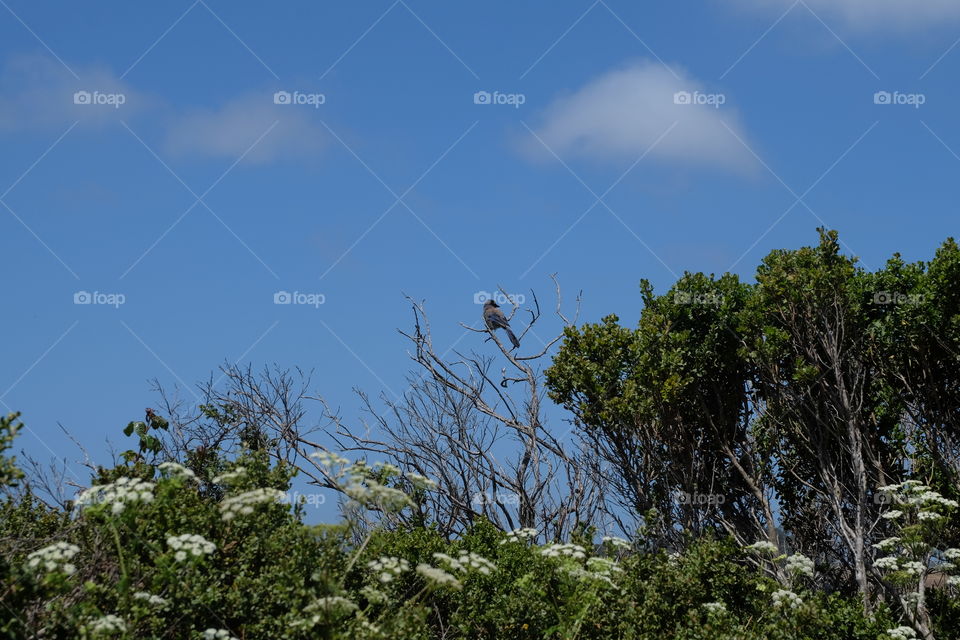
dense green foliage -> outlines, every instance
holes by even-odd
[[[135,487],[130,494],[100,492],[68,513],[49,508],[32,499],[6,500],[0,522],[2,633],[11,638],[356,638],[648,638],[652,639],[875,638],[891,625],[883,609],[867,618],[856,601],[813,593],[810,583],[794,587],[805,598],[801,606],[771,606],[771,596],[781,586],[757,569],[755,555],[726,541],[700,540],[681,554],[635,551],[627,541],[611,538],[596,546],[587,536],[564,545],[535,545],[530,531],[505,534],[482,522],[462,539],[448,542],[430,529],[361,531],[349,519],[338,525],[312,526],[302,523],[302,508],[268,499],[225,520],[225,503],[259,489],[288,491],[291,473],[283,464],[271,466],[265,454],[248,452],[224,470],[222,461],[188,471],[170,464],[159,468],[134,460],[99,474],[94,486]],[[31,563],[33,552],[63,543],[68,552],[46,563]],[[178,547],[170,538],[187,534],[201,536],[204,542]]]

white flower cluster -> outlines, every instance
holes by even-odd
[[[359,609],[359,608],[353,601],[341,596],[326,596],[317,599],[305,608],[305,612],[312,615],[305,619],[293,623],[293,626],[311,628],[323,621],[328,621],[332,614],[341,617]]]
[[[588,569],[600,575],[609,577],[612,573],[622,573],[623,569],[617,564],[617,561],[609,558],[597,557],[592,557],[587,560],[586,565]]]
[[[408,495],[400,490],[382,484],[370,478],[365,477],[360,479],[354,478],[352,482],[344,487],[344,493],[357,503],[368,507],[373,506],[391,512],[400,511],[404,508],[413,504]]]
[[[196,480],[196,474],[190,469],[176,462],[164,462],[158,465],[158,469],[163,473],[165,473],[170,476],[179,475],[191,480]]]
[[[463,573],[468,573],[472,571],[476,571],[484,575],[489,575],[492,571],[496,570],[496,565],[492,562],[481,556],[475,553],[461,550],[456,558],[450,556],[442,553],[434,553],[433,558],[446,566],[451,571]]]
[[[81,492],[77,497],[77,504],[83,506],[97,504],[109,504],[112,514],[118,514],[124,511],[127,505],[139,502],[150,503],[153,499],[154,483],[128,477],[122,477],[111,483],[93,486]]]
[[[623,538],[615,536],[604,536],[602,539],[602,543],[608,543],[615,547],[626,549],[632,548],[629,541]]]
[[[183,562],[191,556],[199,558],[205,555],[209,555],[215,551],[216,546],[201,536],[196,534],[183,534],[178,536],[171,536],[167,538],[167,543],[169,547],[175,551],[175,560],[179,562]]]
[[[915,630],[913,628],[905,626],[900,626],[887,630],[886,633],[894,640],[912,640],[917,638]]]
[[[215,484],[228,484],[231,482],[241,478],[246,474],[246,468],[242,466],[237,466],[231,471],[213,477],[211,481]]]
[[[358,606],[350,600],[341,596],[327,596],[317,599],[313,605],[315,608],[327,611],[334,610],[346,610],[350,611],[358,609]]]
[[[565,556],[577,559],[582,559],[586,557],[586,551],[582,546],[571,543],[552,543],[544,547],[540,550],[540,554],[547,557],[556,557]]]
[[[564,571],[575,578],[580,580],[600,582],[616,590],[622,590],[612,579],[615,573],[622,573],[623,569],[612,559],[600,557],[592,557],[586,560],[586,570],[578,565],[568,566],[564,566]]]
[[[935,512],[929,511],[921,511],[916,515],[920,521],[929,521],[938,520],[945,517],[941,514]]]
[[[252,513],[257,505],[268,503],[276,503],[282,501],[285,496],[284,492],[276,489],[268,488],[260,488],[233,496],[226,497],[220,504],[220,509],[223,520],[229,521],[238,515],[242,514],[246,515]]]
[[[397,477],[404,477],[415,490],[430,490],[436,488],[437,483],[422,475],[415,473],[404,473],[395,465],[379,461],[371,468],[363,461],[351,462],[347,459],[335,453],[327,451],[320,451],[309,455],[318,461],[339,484],[342,491],[355,502],[367,508],[375,508],[390,512],[397,512],[413,504],[409,496],[402,490],[385,485],[380,480]]]
[[[382,591],[370,585],[366,585],[360,589],[360,592],[368,602],[375,604],[385,604],[390,601],[390,597]]]
[[[948,586],[960,586],[960,576],[948,576],[947,578],[947,582]]]
[[[884,570],[896,570],[899,565],[899,561],[897,557],[893,556],[889,556],[887,557],[882,557],[875,560],[874,565],[877,569]]]
[[[942,495],[916,480],[908,480],[901,483],[880,487],[878,491],[890,497],[895,503],[927,508],[927,513],[931,512],[929,507],[941,506],[951,510],[960,506],[957,501],[943,497]]]
[[[229,630],[209,628],[202,633],[203,640],[239,640],[231,635]]]
[[[953,548],[949,548],[944,551],[943,555],[948,559],[955,561],[960,560],[960,549]]]
[[[443,570],[424,563],[419,563],[416,568],[416,572],[426,579],[430,583],[436,586],[449,587],[458,590],[463,587],[457,578],[451,574]]]
[[[803,604],[801,597],[789,590],[784,590],[780,589],[773,593],[772,597],[774,606],[777,607],[784,607],[797,608]]]
[[[872,545],[875,548],[884,551],[890,551],[896,548],[899,543],[901,542],[901,538],[897,537],[889,537],[877,543]]]
[[[535,539],[538,534],[537,530],[532,528],[520,528],[507,533],[505,539],[500,542],[501,545],[509,543],[524,542]]]
[[[437,483],[434,481],[422,475],[414,473],[408,473],[404,475],[406,478],[416,490],[431,490],[437,488]]]
[[[909,573],[919,575],[923,573],[926,567],[923,562],[917,561],[909,561],[904,563],[903,564],[903,570]]]
[[[36,570],[41,570],[47,573],[57,571],[69,575],[75,574],[76,568],[70,561],[79,551],[79,546],[64,542],[58,542],[31,553],[27,557],[27,567]]]
[[[90,623],[87,628],[94,636],[103,635],[110,635],[126,632],[126,624],[124,620],[113,614],[109,614],[99,618]]]
[[[317,459],[320,464],[329,469],[338,466],[345,466],[349,464],[350,460],[335,453],[327,451],[319,451],[311,454],[308,456]]]
[[[899,510],[893,510],[885,512],[881,517],[885,519],[892,520],[899,519],[904,515],[903,511]]]
[[[391,582],[396,577],[410,569],[410,566],[407,560],[401,558],[390,556],[382,556],[378,560],[370,561],[367,565],[372,571],[379,574],[378,578],[380,582],[385,584]]]
[[[145,601],[149,604],[160,607],[166,606],[169,602],[167,600],[159,596],[142,591],[138,591],[132,595],[136,599]]]
[[[779,551],[777,546],[768,541],[758,541],[746,547],[746,549],[763,554],[776,555]]]
[[[708,612],[713,613],[722,613],[727,611],[725,604],[720,602],[710,602],[702,605]]]
[[[786,560],[786,568],[788,572],[809,577],[813,577],[814,573],[814,563],[812,560],[801,554],[796,554],[789,556]]]

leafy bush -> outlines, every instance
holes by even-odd
[[[0,586],[4,616],[0,629],[10,638],[351,638],[632,638],[645,639],[875,638],[893,625],[883,608],[866,617],[859,602],[799,588],[799,604],[772,605],[780,585],[757,570],[753,553],[725,540],[700,539],[681,554],[643,551],[628,541],[609,537],[595,544],[588,531],[566,543],[536,544],[536,531],[503,532],[481,520],[461,539],[447,540],[430,527],[366,529],[351,517],[338,524],[313,526],[303,523],[302,507],[280,500],[290,487],[292,469],[260,452],[246,451],[234,461],[208,457],[205,465],[191,468],[174,463],[148,464],[136,455],[114,469],[103,469],[67,511],[51,509],[29,495],[7,499],[0,509]],[[402,475],[396,469],[348,464],[330,456],[357,507],[383,511],[407,508],[411,499],[401,500],[388,484]],[[423,487],[423,479],[404,480]]]

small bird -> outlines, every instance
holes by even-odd
[[[483,308],[483,318],[488,329],[492,330],[499,329],[505,330],[512,344],[514,349],[519,348],[520,342],[510,328],[509,322],[497,303],[492,299],[485,302]]]

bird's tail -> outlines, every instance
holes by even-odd
[[[519,340],[517,338],[510,328],[505,327],[505,331],[506,331],[514,349],[519,348],[520,344]]]

